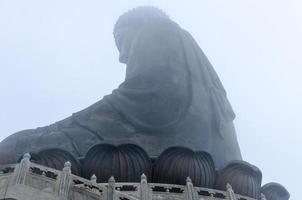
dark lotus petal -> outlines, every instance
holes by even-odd
[[[156,161],[154,168],[153,175],[153,182],[175,184],[180,184],[184,185],[186,182],[186,178],[190,177],[194,185],[197,186],[211,188],[213,187],[215,179],[215,167],[212,158],[208,153],[200,151],[195,152],[188,148],[182,147],[172,147],[165,150],[159,157]]]
[[[77,159],[71,154],[69,152],[59,149],[47,149],[39,152],[35,154],[36,153],[31,153],[31,160],[36,163],[59,170],[62,170],[64,166],[64,163],[68,161],[71,163],[71,170],[73,174],[77,175],[81,175],[81,166]]]
[[[119,182],[140,182],[140,176],[144,173],[147,177],[151,177],[151,173],[152,167],[151,161],[146,152],[140,147],[136,145],[132,144],[124,144],[116,146],[109,144],[98,144],[90,149],[86,155],[83,166],[84,177],[89,178],[94,174],[97,176],[97,182],[107,182],[110,177],[114,176],[115,180]]]
[[[290,198],[290,194],[289,193],[286,189],[285,187],[278,183],[268,183],[261,187],[261,193],[265,194],[266,200],[288,200]]]
[[[250,164],[244,161],[233,161],[228,164],[222,169],[218,172],[218,175],[216,180],[216,184],[215,188],[221,190],[226,190],[226,185],[229,183],[232,187],[235,193],[250,197],[257,199],[260,197],[260,191],[262,178],[262,174],[261,172],[257,167]]]

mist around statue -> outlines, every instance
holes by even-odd
[[[181,25],[182,27],[189,31],[195,38],[199,46],[201,46],[203,50],[205,50],[208,57],[210,58],[211,62],[218,73],[221,81],[221,79],[224,86],[224,90],[226,90],[228,94],[227,97],[230,101],[233,107],[234,113],[236,113],[237,117],[236,117],[235,124],[237,129],[237,136],[241,147],[241,150],[244,159],[257,166],[264,172],[263,169],[262,162],[260,164],[254,161],[257,158],[261,157],[261,155],[257,154],[250,156],[251,155],[246,153],[246,150],[242,151],[242,147],[244,150],[249,144],[245,142],[241,142],[243,137],[246,138],[249,137],[249,141],[251,144],[254,141],[250,138],[251,136],[249,135],[258,134],[257,131],[252,131],[257,126],[252,124],[245,127],[250,127],[250,130],[247,129],[242,129],[244,123],[238,123],[238,120],[241,120],[242,118],[239,117],[243,115],[240,114],[241,111],[237,109],[241,107],[246,101],[239,101],[236,97],[234,102],[234,92],[232,88],[237,88],[238,92],[235,93],[243,93],[248,96],[251,95],[249,98],[255,102],[255,104],[260,105],[261,107],[262,103],[264,104],[268,103],[265,98],[261,100],[260,98],[255,95],[252,97],[252,94],[250,94],[247,91],[238,90],[240,88],[237,81],[237,85],[232,86],[232,83],[230,88],[230,79],[224,77],[231,75],[232,79],[237,79],[243,87],[244,83],[249,85],[249,89],[255,86],[256,83],[253,83],[248,84],[248,81],[242,80],[244,76],[241,76],[234,77],[231,73],[234,73],[227,69],[230,69],[232,63],[236,65],[236,62],[240,62],[242,68],[248,69],[250,73],[253,73],[255,69],[255,73],[257,70],[252,67],[247,67],[244,66],[251,65],[246,63],[243,58],[247,58],[247,55],[240,56],[236,62],[225,64],[221,61],[228,62],[227,59],[213,59],[213,55],[216,55],[215,52],[223,51],[220,49],[218,44],[215,44],[215,40],[210,43],[210,41],[207,43],[206,40],[211,37],[198,36],[196,37],[196,31],[192,31],[189,25],[186,24],[181,18],[173,17],[178,16],[173,14],[173,12],[167,12],[172,19]],[[107,101],[112,103],[111,104],[116,106],[115,110],[118,110],[117,113],[127,113],[123,114],[123,118],[118,117],[119,115],[114,115],[109,117],[114,117],[114,119],[130,118],[125,121],[121,120],[122,122],[120,124],[123,124],[121,127],[115,127],[114,130],[111,129],[113,127],[110,125],[112,121],[106,121],[107,124],[105,126],[110,127],[106,129],[107,132],[119,132],[122,129],[123,130],[126,129],[127,131],[132,132],[133,130],[138,131],[136,129],[140,130],[141,132],[146,132],[145,135],[147,137],[153,134],[149,134],[149,132],[159,132],[165,134],[166,132],[168,134],[171,133],[175,133],[175,131],[171,131],[174,127],[171,125],[176,124],[173,122],[178,122],[182,120],[180,116],[182,116],[185,112],[187,99],[181,99],[181,97],[177,105],[181,105],[176,107],[177,109],[174,109],[172,103],[170,106],[171,109],[166,112],[171,114],[171,110],[176,113],[173,113],[170,117],[169,115],[161,115],[160,113],[155,113],[152,115],[157,117],[150,117],[151,115],[145,116],[143,112],[141,112],[141,108],[132,107],[125,103],[119,104],[120,102],[124,102],[119,100],[116,103],[115,100],[112,100],[109,96]],[[100,95],[100,92],[98,91],[102,86],[95,90],[94,93],[98,93],[97,97],[91,100],[90,103],[83,103],[82,105],[81,103],[72,103],[74,104],[73,110],[61,115],[60,117],[56,117],[56,119],[52,121],[47,121],[36,125],[31,125],[29,123],[25,123],[29,119],[23,117],[21,124],[24,123],[25,126],[19,128],[15,128],[14,131],[4,131],[8,133],[12,133],[18,131],[18,130],[26,129],[26,128],[33,128],[47,126],[48,124],[53,124],[53,122],[61,120],[69,116],[71,113],[74,113],[69,119],[75,120],[71,124],[70,121],[66,120],[63,123],[58,123],[59,125],[57,128],[56,126],[51,126],[50,129],[52,132],[54,130],[59,132],[61,124],[63,126],[63,129],[67,127],[68,130],[67,135],[69,134],[69,131],[76,132],[76,130],[72,130],[68,128],[73,127],[76,124],[79,126],[86,127],[85,131],[91,135],[91,130],[99,130],[99,127],[96,127],[93,124],[91,120],[89,120],[89,114],[91,112],[87,111],[85,114],[82,114],[77,112],[83,110],[86,107],[102,99],[102,95],[110,94],[112,89],[118,88],[119,83],[123,83],[125,80],[123,76],[126,74],[126,79],[127,79],[127,75],[130,75],[128,77],[134,76],[132,72],[135,72],[137,70],[132,71],[122,71],[121,75],[117,75],[118,76],[122,77],[115,82],[116,86],[107,89],[107,92],[104,92]],[[176,138],[175,141],[171,141],[173,137],[171,137],[166,140],[160,140],[159,142],[152,142],[160,145],[159,146],[160,148],[154,148],[153,144],[148,144],[148,141],[154,141],[155,138],[147,138],[142,137],[141,140],[139,138],[137,144],[140,143],[146,145],[144,146],[144,151],[146,151],[149,156],[151,157],[151,161],[154,157],[157,157],[164,152],[167,142],[170,143],[172,148],[174,145],[178,145],[176,141],[184,142],[186,145],[181,144],[180,146],[185,146],[194,151],[199,149],[206,152],[212,152],[212,155],[214,155],[215,169],[223,168],[223,162],[221,159],[219,159],[219,153],[215,155],[215,152],[209,149],[212,147],[203,146],[195,149],[196,146],[198,146],[197,144],[194,144],[195,141],[192,142],[188,140],[187,134],[186,138],[182,138],[181,134],[174,138]],[[48,148],[58,147],[56,145],[58,145],[57,141],[62,141],[61,143],[62,147],[64,143],[67,149],[74,149],[72,151],[73,156],[78,157],[82,159],[90,149],[89,147],[93,147],[95,143],[95,140],[99,141],[97,143],[105,143],[104,140],[108,141],[108,138],[111,140],[110,135],[109,136],[105,134],[105,138],[100,131],[100,137],[95,134],[96,136],[90,136],[98,139],[93,139],[94,142],[89,143],[88,141],[85,145],[77,145],[78,141],[75,141],[74,144],[66,143],[66,140],[60,140],[60,139],[53,140],[48,138],[48,136],[44,140],[49,143],[46,149]],[[126,70],[127,68],[125,64],[117,64],[119,56],[117,52],[115,52],[116,50],[112,51],[110,49],[111,53],[110,54],[113,57],[114,54],[114,58],[111,59],[113,64],[106,64],[107,67],[110,66],[111,68],[117,71],[121,69]],[[269,118],[272,119],[272,122],[267,120],[265,123],[268,123],[271,127],[270,132],[278,134],[278,126],[280,130],[282,130],[281,124],[275,123],[275,126],[272,126],[274,121],[277,121],[275,119],[279,119],[279,118]],[[145,73],[149,75],[144,79],[148,80],[148,78],[153,78],[154,76],[157,76],[159,73],[162,77],[163,80],[168,80],[169,78],[165,77],[167,75],[159,69],[159,72],[154,72],[154,76],[151,73]],[[277,72],[279,68],[276,68],[268,73],[268,70],[265,67],[262,67],[263,73],[260,73],[259,76],[254,76],[253,79],[259,80],[262,76],[265,76],[265,74],[272,74],[275,69]],[[33,151],[28,151],[32,153],[41,154],[41,148],[39,147],[40,144],[42,146],[44,145],[43,142],[40,143],[36,142],[38,145],[36,146],[29,145],[29,150],[31,148],[35,149]],[[141,86],[143,87],[143,85],[137,83],[141,83],[136,81],[133,82],[129,81],[121,89],[124,92],[122,89],[128,89],[129,87],[134,86]],[[263,91],[259,89],[262,97],[265,93],[274,94],[274,89],[270,91],[268,86],[263,86],[264,88]],[[280,103],[282,98],[287,98],[288,95],[290,95],[290,90],[282,90],[285,91],[286,94],[284,95],[279,100],[275,99],[275,101],[271,101],[272,104],[277,104],[280,101]],[[72,81],[72,76],[78,77],[81,80],[81,75],[86,75],[85,74],[77,75],[73,73],[69,73],[70,74],[64,77],[65,80],[68,76],[70,79],[76,86],[78,83],[75,83],[76,81]],[[117,94],[118,98],[127,99],[128,103],[130,102],[130,105],[132,105],[131,101],[129,101],[129,97],[127,93]],[[282,108],[284,112],[283,113],[285,116],[283,117],[284,121],[289,121],[289,111],[287,109]],[[263,143],[267,142],[267,139],[262,139],[265,134],[268,134],[269,131],[266,131],[267,133],[264,134],[264,132],[261,137],[261,140],[258,140],[255,142],[259,144],[259,146],[263,145]],[[269,114],[265,114],[263,116],[258,115],[259,122],[253,122],[256,123],[258,127],[261,127],[263,124],[260,123],[261,120],[264,123],[263,117]],[[250,117],[256,117],[252,115],[256,115],[253,112],[259,109],[254,107],[254,111],[246,112],[246,119]],[[97,78],[91,78],[95,80],[90,80],[86,82],[93,83],[88,88],[94,88],[93,84],[96,84],[98,82]],[[220,124],[222,122],[221,120],[217,120],[219,118],[213,118],[216,120],[213,120],[213,127],[217,127],[217,124]],[[53,113],[58,113],[59,111],[54,111],[40,116],[44,116],[46,118],[51,117],[51,115],[55,115]],[[22,149],[17,153],[16,160],[22,157],[24,152]],[[134,139],[127,135],[123,139],[125,141],[137,140],[137,138]],[[226,117],[226,121],[229,121],[230,118],[234,115],[230,112],[230,109],[227,109],[226,113],[228,113],[231,117]],[[113,146],[118,146],[119,141],[110,141],[109,144],[112,144]],[[26,145],[23,145],[24,143],[20,137],[21,142],[18,143],[22,144],[19,148],[27,149]],[[108,76],[106,84],[110,82],[116,75],[113,76]],[[164,108],[160,108],[161,111],[164,111],[167,106],[166,105],[156,105],[156,104],[152,104],[153,106],[163,106]],[[264,174],[265,183],[269,181],[268,178],[265,174],[268,173],[266,169]],[[108,48],[114,47],[114,40],[112,39],[111,45],[106,45]],[[274,173],[277,174],[281,170],[277,171],[277,169],[272,169],[270,173]],[[112,28],[110,28],[110,31],[108,27],[108,34],[110,37],[112,37]],[[80,48],[80,51],[84,56],[88,54],[85,54],[84,49],[88,48]],[[174,96],[176,94],[166,95],[174,99],[177,99],[177,96]],[[295,126],[293,126],[287,131],[290,132],[297,130],[295,129]],[[80,69],[80,65],[82,67],[87,65],[84,61],[82,63],[78,63]],[[162,85],[163,82],[159,81],[161,78],[157,77],[159,80],[156,80],[156,82]],[[176,86],[179,89],[179,93],[182,94],[182,87]],[[59,92],[61,90],[63,91],[63,88],[58,85],[56,87],[61,89],[57,89]],[[59,76],[53,76],[52,79],[59,80]],[[69,102],[76,101],[75,99],[78,99],[74,97],[69,100]],[[258,113],[268,113],[266,110],[258,111]],[[97,66],[88,67],[88,69],[97,69]],[[248,62],[254,63],[253,66],[257,66],[253,59]],[[123,11],[118,12],[117,16],[128,9],[124,9]],[[174,128],[177,129],[180,133],[183,132],[181,128]],[[277,140],[275,137],[271,137],[272,142]],[[55,86],[57,84],[56,81],[52,81],[52,84]],[[122,57],[122,62],[127,62],[124,60],[126,57]],[[61,67],[61,70],[63,71],[68,68]],[[167,123],[169,126],[168,128],[163,128]],[[109,109],[106,108],[105,111],[110,113]],[[241,39],[241,41],[247,41],[239,37],[238,39]],[[284,83],[288,83],[287,79],[283,81]],[[79,100],[84,98],[79,95]],[[36,158],[38,160],[38,157],[41,157],[41,155],[37,155]],[[111,24],[111,27],[113,26],[114,22],[113,20]],[[79,49],[75,45],[73,49]],[[240,72],[242,69],[237,69],[237,72]],[[275,113],[277,117],[277,111],[274,111],[272,113]],[[43,119],[43,117],[39,117],[39,119],[35,121],[39,121],[39,119]],[[267,156],[264,156],[265,159],[270,159]],[[94,75],[91,75],[86,77],[94,77]],[[253,102],[250,103],[252,107],[254,105]],[[104,63],[98,64],[98,66],[103,65]],[[103,75],[98,75],[104,79]],[[267,78],[270,79],[270,76],[266,75]],[[41,106],[41,111],[45,105]],[[158,121],[154,121],[152,119],[158,119]],[[203,30],[202,33],[208,34]],[[139,103],[135,102],[136,105],[139,105]],[[278,159],[273,157],[272,160]],[[145,52],[140,52],[141,54],[144,54]],[[293,119],[293,124],[295,122],[295,119]],[[106,32],[106,30],[103,29],[102,31]],[[219,35],[218,32],[216,32],[216,35]],[[272,54],[277,52],[272,51]],[[68,58],[68,52],[64,56],[67,55]],[[74,91],[79,89],[72,89]],[[281,152],[280,156],[284,154]],[[221,43],[223,47],[224,43]],[[276,84],[280,84],[277,81]],[[182,96],[188,96],[188,95],[182,95]],[[129,123],[130,125],[124,125]],[[11,126],[11,127],[18,127],[16,126]],[[146,130],[152,130],[152,131],[146,131]],[[33,141],[30,138],[29,141]],[[285,140],[291,140],[286,138]],[[205,142],[203,144],[209,144]],[[267,154],[263,150],[264,154]],[[232,54],[230,50],[231,56],[232,57]],[[287,71],[284,72],[286,75]],[[187,90],[184,89],[185,93]],[[71,107],[71,102],[70,105],[67,105]],[[268,64],[264,66],[269,66]],[[180,74],[185,74],[180,72]],[[125,117],[125,115],[130,115]],[[92,118],[97,118],[94,116]],[[206,138],[211,138],[207,136]],[[279,136],[280,139],[283,138]],[[65,64],[68,66],[68,63]],[[258,69],[258,72],[261,71]],[[135,112],[137,109],[138,112]],[[219,133],[219,130],[216,130]],[[83,141],[79,142],[80,144]],[[219,150],[215,149],[218,152]],[[258,149],[255,150],[255,153]],[[255,42],[255,46],[257,43]],[[104,44],[102,48],[104,48]],[[44,49],[42,47],[40,49]],[[251,116],[247,116],[247,115],[251,115]],[[18,117],[16,116],[16,120]],[[89,128],[94,127],[92,129]],[[40,129],[42,133],[42,129]],[[162,129],[160,131],[157,130]],[[141,147],[141,145],[137,145]],[[227,152],[223,152],[227,154]],[[278,182],[278,180],[274,180]],[[22,110],[27,109],[25,108]],[[214,44],[213,47],[211,47]],[[214,48],[216,45],[216,48]],[[212,48],[212,50],[209,51]],[[94,57],[97,58],[97,56]],[[63,95],[60,94],[63,97]],[[37,104],[37,106],[40,106]],[[192,120],[189,120],[191,122]],[[81,124],[81,122],[84,124]],[[104,130],[103,128],[100,128]]]

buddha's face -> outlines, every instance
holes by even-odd
[[[132,43],[135,35],[135,31],[133,28],[127,27],[124,27],[117,29],[114,36],[115,38],[116,45],[119,51],[119,60],[122,64],[123,63],[127,64],[129,54]]]

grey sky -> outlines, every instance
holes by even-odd
[[[302,180],[301,170],[302,166],[301,152],[302,136],[301,120],[302,106],[301,70],[302,64],[302,3],[298,0],[230,0],[226,1],[220,0],[124,0],[100,1],[94,0],[78,1],[72,0],[26,1],[0,0],[0,89],[1,93],[0,108],[0,140],[19,130],[50,124],[90,105],[109,93],[123,81],[126,66],[118,63],[118,55],[112,35],[113,26],[119,15],[131,8],[141,5],[154,5],[162,9],[174,20],[193,35],[212,63],[219,75],[228,93],[229,98],[237,115],[235,122],[238,137],[244,159],[260,168],[263,173],[263,183],[274,181],[279,182],[289,189],[292,199],[299,199],[302,195],[298,180]]]

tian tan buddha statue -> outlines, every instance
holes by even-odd
[[[115,175],[120,181],[128,181],[137,180],[141,172],[154,177],[154,181],[163,181],[169,179],[167,171],[172,170],[175,175],[187,177],[188,173],[181,174],[182,169],[197,168],[190,176],[197,185],[206,186],[213,186],[214,179],[209,182],[199,180],[197,175],[204,172],[215,177],[215,171],[221,169],[229,162],[235,160],[242,160],[233,123],[235,115],[229,102],[222,84],[209,61],[191,35],[168,17],[165,13],[156,8],[147,6],[135,8],[120,16],[114,28],[114,37],[119,53],[119,61],[127,65],[126,74],[124,82],[110,94],[87,108],[74,114],[67,118],[47,126],[18,132],[4,139],[0,144],[0,164],[17,163],[24,153],[29,152],[33,161],[59,169],[65,160],[71,160],[74,174],[80,174],[87,177],[94,173],[98,174],[98,181],[107,180],[108,176]],[[177,182],[176,178],[170,181]]]

